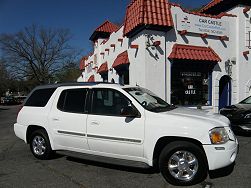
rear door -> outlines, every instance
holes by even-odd
[[[144,126],[144,114],[142,113],[139,117],[131,118],[121,115],[121,110],[122,108],[130,105],[134,107],[132,103],[124,94],[119,91],[113,89],[105,88],[96,88],[92,90],[92,107],[87,120],[87,125],[88,143],[91,150],[105,156],[107,155],[121,158],[130,159],[130,157],[143,157]]]
[[[88,147],[86,133],[86,122],[87,118],[86,107],[86,97],[88,92],[88,88],[71,88],[66,89],[60,88],[58,92],[56,98],[59,100],[55,100],[49,118],[50,126],[51,130],[52,128],[54,145],[59,149],[64,149],[76,151],[84,150],[88,150]]]

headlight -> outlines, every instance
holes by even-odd
[[[247,114],[244,116],[244,119],[251,119],[251,113]]]
[[[225,128],[223,127],[218,127],[220,128],[215,128],[209,131],[209,133],[210,139],[212,144],[223,144],[227,142],[228,140],[229,142],[229,137],[227,132]]]

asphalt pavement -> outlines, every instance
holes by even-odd
[[[119,166],[96,162],[59,155],[52,160],[42,161],[35,158],[33,156],[29,150],[29,146],[15,136],[13,129],[13,125],[16,119],[18,108],[18,106],[0,106],[0,188],[11,188],[15,187],[22,188],[28,188],[32,187],[41,188],[53,187],[64,188],[64,187],[71,188],[77,187],[84,188],[163,188],[176,187],[167,183],[161,175],[160,173],[157,173],[150,169],[145,169]],[[192,186],[194,188],[209,187],[226,188],[234,187],[239,188],[251,188],[251,136],[238,136],[240,147],[239,153],[237,157],[236,163],[233,169],[229,168],[224,169],[215,172],[202,183]]]

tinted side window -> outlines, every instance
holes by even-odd
[[[120,116],[121,114],[121,109],[124,107],[131,105],[129,99],[126,97],[121,93],[115,90],[109,89],[95,89],[93,92],[93,98],[92,113],[94,114],[107,115],[116,116]]]
[[[42,107],[46,106],[47,103],[52,95],[56,89],[57,88],[49,88],[47,89],[41,89],[35,90],[27,100],[25,104],[23,105],[25,106]]]
[[[57,108],[62,111],[76,113],[84,113],[85,111],[85,104],[87,92],[87,89],[70,89],[62,91],[58,101]]]

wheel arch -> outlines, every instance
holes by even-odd
[[[203,152],[206,158],[207,165],[208,167],[208,162],[207,157],[205,151],[201,142],[195,139],[191,138],[183,137],[169,136],[165,136],[160,138],[159,138],[156,143],[154,147],[153,154],[152,153],[153,167],[157,169],[158,169],[159,163],[159,159],[158,161],[161,152],[167,144],[169,144],[176,141],[184,141],[192,143],[198,146]]]
[[[30,142],[30,138],[33,132],[37,130],[44,130],[46,133],[50,141],[51,146],[53,149],[53,145],[52,140],[48,132],[45,127],[38,125],[29,125],[26,132],[26,143],[29,144]]]

